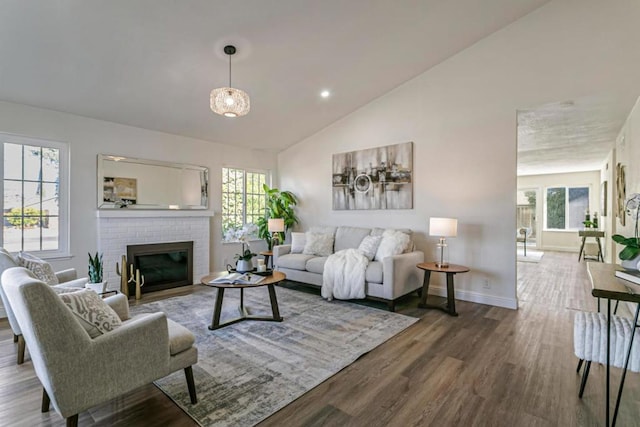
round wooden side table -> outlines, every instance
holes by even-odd
[[[273,253],[272,251],[263,251],[258,254],[264,256],[265,261],[265,265],[269,268],[269,260],[272,259]],[[272,261],[271,267],[273,270],[273,263]]]
[[[460,265],[450,264],[446,267],[438,267],[435,262],[419,263],[417,267],[425,271],[422,290],[421,301],[418,305],[419,308],[431,308],[441,310],[452,316],[458,316],[455,307],[454,278],[455,274],[460,273],[464,273],[470,271],[468,267]],[[447,301],[445,305],[439,305],[427,304],[428,290],[431,272],[442,273],[446,273],[447,287]]]

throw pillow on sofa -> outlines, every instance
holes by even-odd
[[[50,285],[55,285],[60,284],[51,265],[47,262],[27,252],[19,252],[17,259],[19,265],[28,269],[34,274],[36,278]]]
[[[363,254],[366,257],[371,261],[373,260],[377,252],[377,250],[382,240],[382,236],[366,236],[360,244],[358,248]]]
[[[59,296],[65,304],[79,320],[83,327],[92,338],[114,330],[117,327],[121,326],[122,322],[117,314],[98,294],[91,290],[88,289],[75,292],[59,294]]]
[[[386,230],[382,235],[382,239],[376,252],[375,259],[377,261],[382,261],[385,257],[401,254],[406,251],[411,241],[409,235],[400,231],[394,230]]]
[[[324,256],[330,256],[333,252],[334,236],[330,234],[311,232],[307,232],[305,236],[306,242],[302,253],[307,255]]]
[[[291,232],[291,248],[290,253],[302,253],[304,249],[306,242],[306,236],[304,232]]]

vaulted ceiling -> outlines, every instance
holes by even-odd
[[[247,0],[225,1],[199,0],[68,0],[46,1],[3,0],[0,16],[0,100],[19,103],[216,142],[276,151],[290,146],[543,5],[548,0],[421,0]],[[228,57],[222,52],[225,44],[235,44],[239,52],[233,58],[233,83],[251,95],[251,112],[245,117],[230,119],[213,114],[208,107],[210,90],[228,83]],[[325,100],[318,96],[323,88],[332,92]]]
[[[93,118],[216,142],[273,151],[285,149],[541,6],[549,0],[452,0],[238,0],[231,2],[204,0],[104,0],[87,2],[83,0],[36,1],[3,0],[0,16],[0,100],[46,108]],[[555,103],[518,111],[518,175],[599,169],[638,94],[621,94],[600,94],[577,100],[559,100]],[[230,119],[215,115],[209,108],[209,91],[228,84],[228,57],[222,52],[225,44],[234,44],[238,50],[232,61],[233,85],[251,94],[251,112],[245,117]],[[324,100],[318,95],[326,88],[332,95]]]

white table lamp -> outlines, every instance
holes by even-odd
[[[272,241],[279,242],[279,237],[278,233],[281,233],[285,231],[284,219],[280,218],[273,218],[268,220],[268,230],[272,235]],[[274,246],[276,245],[271,245]]]
[[[457,237],[457,219],[449,218],[439,218],[431,217],[429,225],[429,235],[432,236],[439,237],[438,250],[439,248],[439,259],[436,263],[436,266],[440,268],[445,268],[449,266],[448,259],[448,248],[445,237]]]

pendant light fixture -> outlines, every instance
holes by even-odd
[[[228,45],[224,47],[224,53],[229,56],[229,87],[223,87],[212,90],[210,96],[210,108],[214,113],[228,117],[238,117],[246,115],[250,110],[250,102],[249,95],[242,90],[231,87],[231,56],[235,54],[236,50],[235,46]]]

